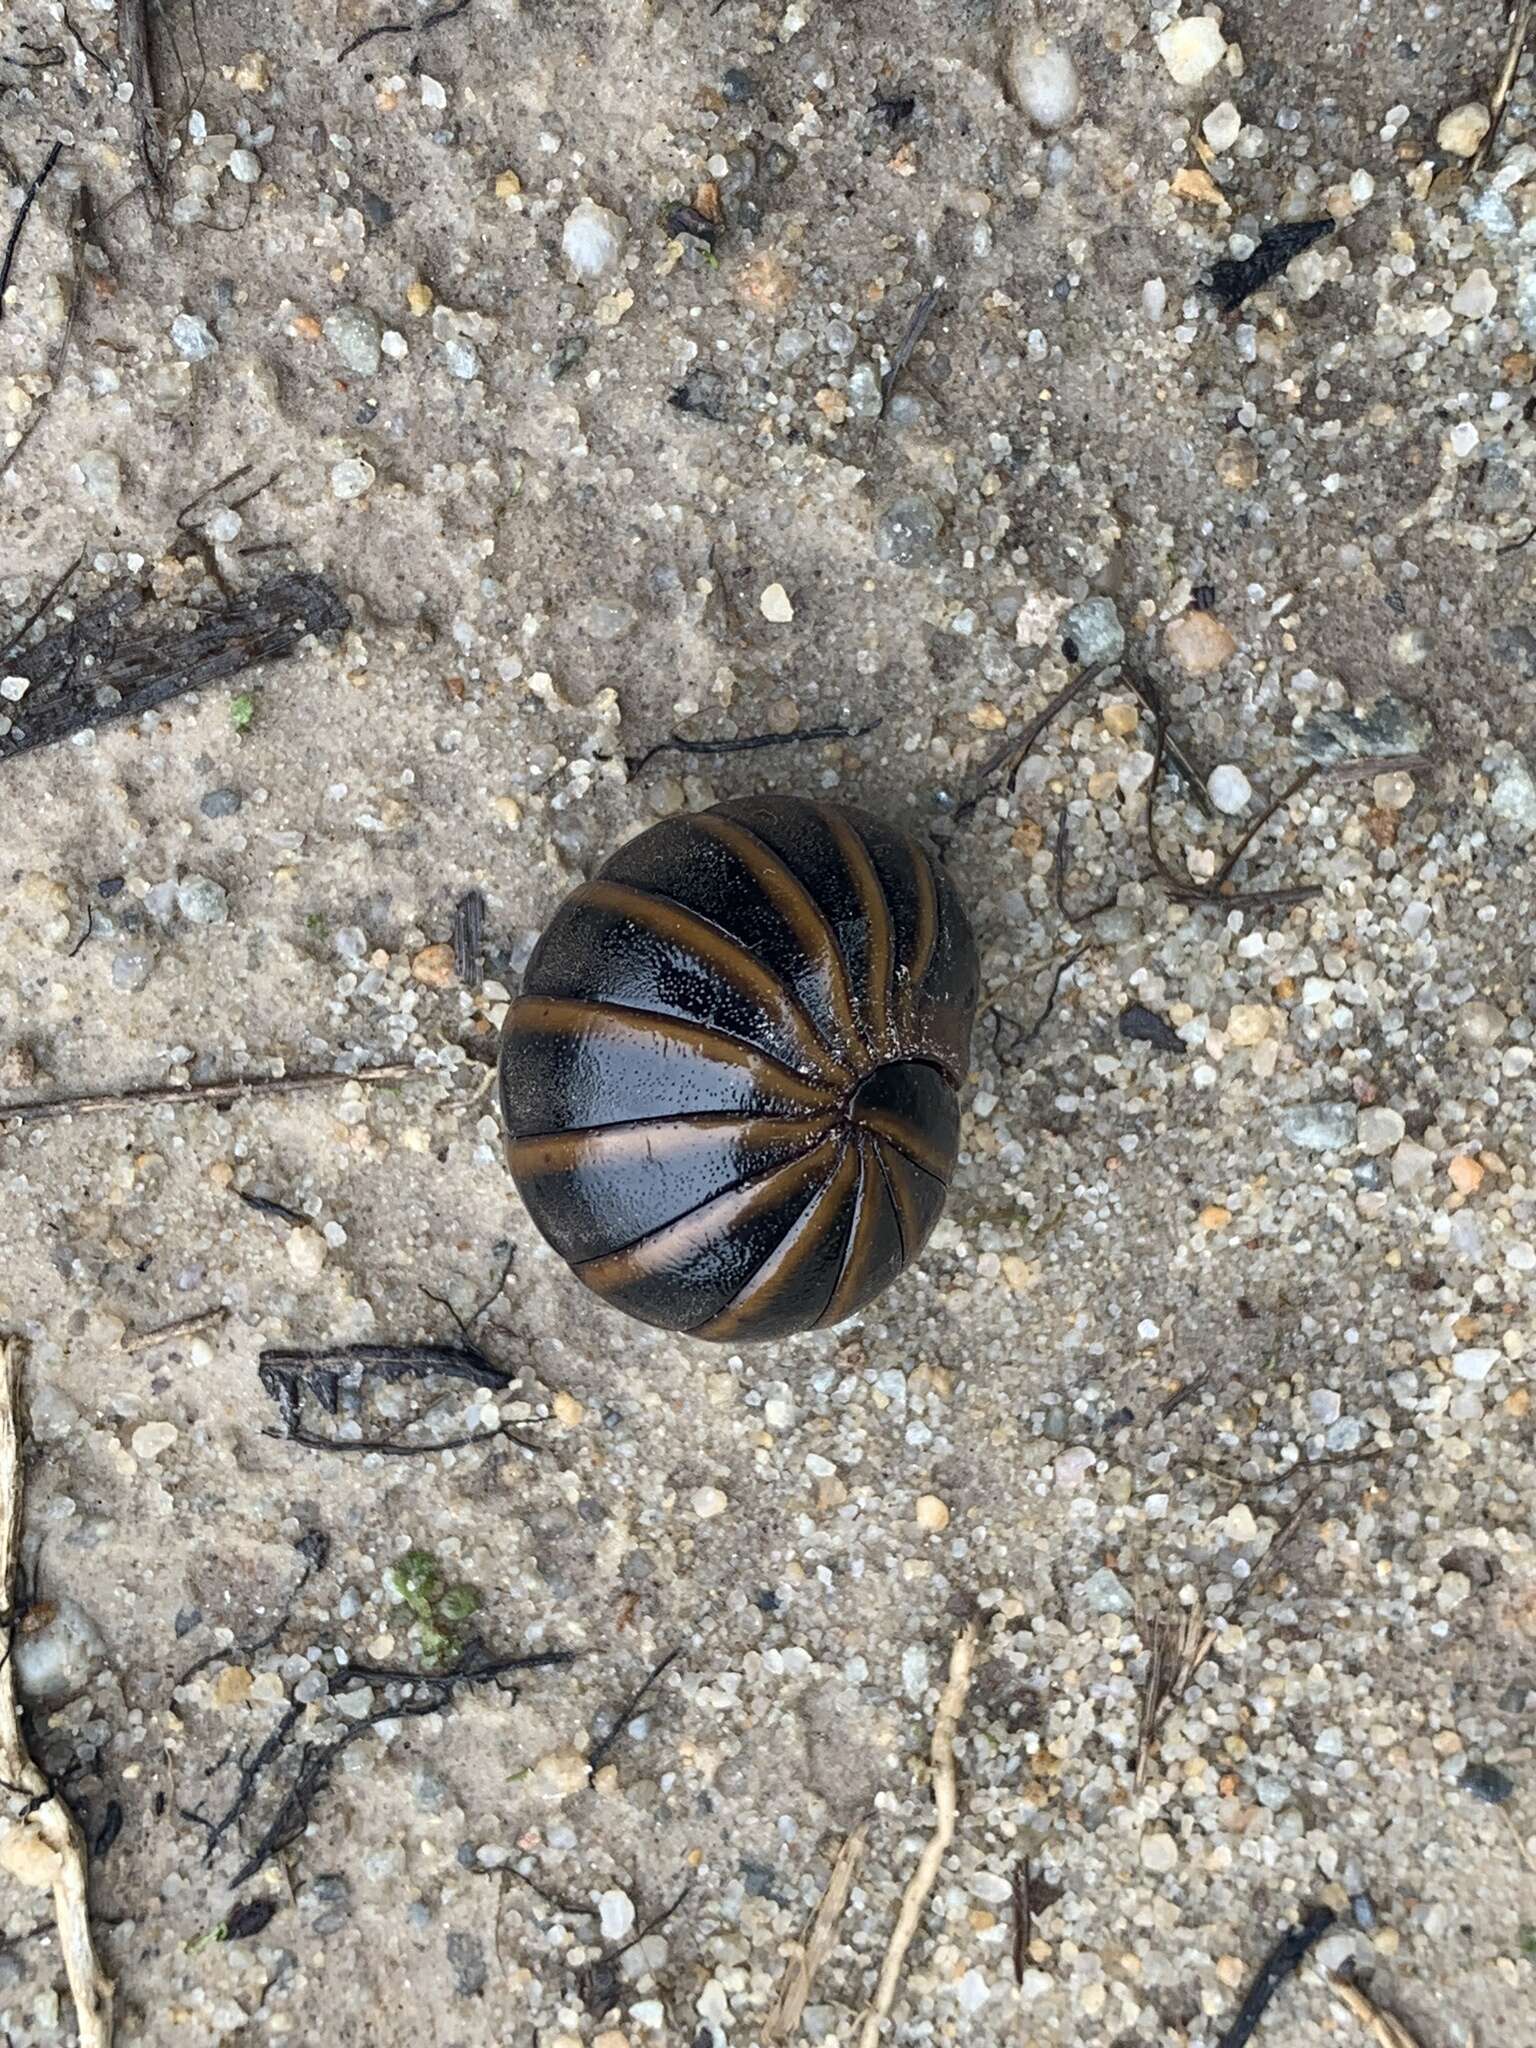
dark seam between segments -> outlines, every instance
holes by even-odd
[[[770,1179],[779,1173],[800,1164],[821,1144],[835,1144],[838,1140],[838,1132],[822,1133],[803,1149],[755,1174],[747,1174],[714,1192],[703,1200],[669,1218],[666,1222],[611,1250],[571,1264],[574,1271],[580,1273],[587,1267],[637,1250],[648,1242],[727,1196]],[[815,1185],[808,1200],[814,1200],[836,1169],[835,1156],[827,1175]],[[773,1254],[771,1248],[754,1272]]]
[[[787,1237],[822,1199],[835,1180],[845,1154],[840,1154],[828,1176],[812,1194],[802,1210],[788,1226],[784,1235],[765,1255],[724,1308],[681,1333],[694,1336],[707,1330],[746,1298],[758,1284],[764,1270],[782,1248]],[[839,1274],[828,1288],[823,1308],[830,1303]],[[858,1186],[856,1173],[854,1187]],[[728,1337],[719,1341],[732,1341]]]
[[[897,922],[892,904],[870,847],[851,816],[839,816],[834,824],[829,805],[819,799],[810,806],[823,822],[853,887],[854,895],[866,912],[866,921],[874,930],[874,919],[870,916],[866,892],[853,868],[849,866],[838,829],[840,824],[863,853],[874,888],[883,908],[886,937],[886,963],[881,1007],[886,1039],[890,1042],[895,1014],[895,971],[897,951]],[[886,1062],[883,1058],[873,1062],[876,1067]]]
[[[708,1046],[697,1041],[715,1040],[747,1053],[767,1066],[776,1068],[799,1088],[827,1090],[826,1082],[795,1072],[785,1062],[734,1033],[663,1012],[626,1004],[611,997],[595,998],[564,996],[548,996],[529,991],[519,996],[508,1018],[508,1027],[514,1036],[520,1031],[516,1010],[524,1003],[572,1004],[599,1018],[606,1015],[623,1019],[636,1018],[696,1037],[693,1049],[708,1058]],[[827,1108],[838,1106],[839,1094],[828,1090]],[[707,1113],[730,1115],[734,1111],[728,1109]],[[654,1117],[632,1121],[656,1121],[669,1119]],[[545,1034],[532,1032],[535,1037]]]
[[[662,890],[631,884],[614,883],[613,887],[624,887],[677,910],[717,935],[720,940],[743,958],[759,966],[765,964],[751,953],[742,940],[728,931],[705,913],[697,911]],[[818,1027],[795,993],[786,985],[783,992],[786,1003],[800,1019],[812,1040],[831,1063],[855,1080],[860,1077]]]
[[[721,815],[720,822],[739,832],[750,841],[758,857],[764,859],[784,875],[824,933],[832,966],[842,988],[845,1004],[859,1037],[858,1051],[870,1065],[876,1064],[860,1023],[849,964],[835,927],[806,884],[772,846],[748,825],[737,818]],[[714,812],[701,813],[701,820],[707,820]]]
[[[877,1137],[873,1146],[875,1161],[879,1170],[889,1204],[896,1223],[901,1249],[903,1270],[913,1256],[909,1250],[902,1206],[895,1194]]]

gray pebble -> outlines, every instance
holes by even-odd
[[[177,887],[176,902],[182,916],[191,922],[211,925],[224,924],[228,918],[228,898],[224,889],[208,877],[195,874],[183,879]]]
[[[1116,1574],[1109,1567],[1102,1567],[1082,1583],[1079,1590],[1091,1610],[1098,1614],[1128,1614],[1134,1611],[1134,1598]]]
[[[875,553],[879,559],[904,567],[915,566],[933,559],[943,522],[941,512],[933,500],[922,494],[912,494],[893,501],[881,514],[876,524]]]
[[[371,312],[355,305],[340,307],[323,321],[323,330],[325,337],[343,364],[357,375],[372,376],[379,370],[381,356],[381,338],[379,322]]]
[[[1077,660],[1085,665],[1116,662],[1124,655],[1125,633],[1113,601],[1106,597],[1094,597],[1074,605],[1068,612],[1063,624],[1063,636],[1075,644]]]
[[[1489,802],[1489,808],[1493,815],[1525,834],[1536,832],[1536,783],[1525,763],[1517,757],[1499,771]]]
[[[1522,680],[1536,680],[1536,632],[1524,624],[1503,623],[1490,629],[1488,636],[1489,651],[1494,660],[1514,668]]]
[[[106,1646],[92,1617],[74,1601],[64,1596],[54,1603],[54,1615],[40,1629],[18,1630],[12,1641],[19,1691],[34,1705],[56,1707],[84,1692],[106,1663]]]
[[[1298,746],[1305,759],[1323,765],[1378,756],[1412,755],[1423,751],[1430,745],[1434,732],[1427,718],[1413,705],[1386,694],[1368,706],[1339,711],[1319,709],[1310,715],[1298,736]]]
[[[1461,1788],[1476,1800],[1493,1805],[1503,1805],[1513,1796],[1515,1785],[1513,1779],[1499,1767],[1479,1762],[1468,1764],[1460,1779]]]
[[[184,312],[177,315],[171,323],[170,333],[173,346],[182,357],[189,361],[205,360],[217,350],[219,344],[205,323],[199,316]]]
[[[452,1801],[452,1791],[446,1780],[436,1771],[425,1765],[417,1769],[412,1781],[413,1795],[421,1811],[433,1814],[442,1812]]]
[[[145,947],[128,947],[114,955],[111,966],[111,978],[114,988],[126,992],[136,992],[145,986],[155,967],[155,954]]]
[[[242,792],[232,787],[222,787],[207,792],[200,801],[200,811],[208,818],[222,818],[234,815],[240,810],[243,800]]]
[[[1281,1131],[1288,1142],[1301,1149],[1324,1152],[1341,1150],[1353,1144],[1357,1116],[1354,1106],[1348,1103],[1319,1103],[1296,1106],[1284,1111],[1280,1119]]]
[[[483,1946],[475,1936],[467,1932],[456,1930],[448,1933],[446,1940],[447,1957],[454,1973],[456,1992],[463,1997],[478,1997],[484,1993],[488,1975]]]
[[[376,229],[385,229],[392,225],[396,214],[390,202],[381,195],[366,188],[358,188],[355,193],[356,202],[366,221]]]

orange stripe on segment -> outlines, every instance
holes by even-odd
[[[585,1282],[601,1293],[656,1274],[699,1253],[713,1240],[740,1226],[767,1208],[792,1199],[832,1166],[830,1151],[837,1141],[829,1136],[799,1159],[715,1197],[694,1210],[627,1246],[574,1267]]]
[[[904,1032],[910,1042],[915,1040],[918,1028],[917,1006],[920,993],[934,956],[938,930],[938,900],[936,880],[926,855],[918,844],[904,838],[903,843],[910,852],[918,896],[916,925],[912,942],[910,960],[903,965],[900,1005]]]
[[[530,1177],[588,1167],[648,1161],[662,1167],[702,1143],[709,1145],[722,1133],[733,1133],[743,1154],[780,1147],[791,1156],[808,1148],[831,1133],[838,1120],[830,1113],[802,1118],[752,1118],[705,1112],[696,1116],[649,1120],[580,1129],[509,1141],[508,1162],[514,1174]]]
[[[853,1304],[867,1277],[883,1184],[877,1166],[871,1162],[871,1142],[861,1132],[856,1134],[860,1168],[855,1211],[846,1246],[842,1269],[828,1305],[815,1327],[827,1327],[842,1321],[852,1310]]]
[[[633,1010],[577,998],[549,998],[520,996],[509,1015],[509,1026],[514,1035],[574,1034],[595,1041],[603,1038],[661,1040],[681,1055],[744,1071],[762,1090],[810,1110],[824,1110],[829,1106],[828,1089],[796,1074],[781,1062],[729,1034],[650,1011]]]
[[[890,1012],[895,945],[893,921],[889,903],[868,849],[854,828],[840,812],[828,805],[813,806],[834,840],[864,911],[868,932],[867,997],[868,1035],[877,1053],[890,1050]]]
[[[791,1038],[823,1080],[845,1087],[852,1075],[826,1048],[809,1017],[783,983],[730,934],[706,918],[667,897],[626,884],[598,879],[576,890],[568,907],[587,907],[619,916],[647,931],[666,944],[697,955],[709,970],[767,1013]]]
[[[802,946],[811,965],[819,971],[847,1051],[856,1054],[865,1049],[863,1034],[853,1004],[847,963],[831,922],[804,884],[764,841],[738,822],[705,811],[692,822],[725,846],[742,862]]]
[[[905,1118],[876,1109],[858,1111],[858,1121],[861,1126],[892,1145],[925,1171],[947,1186],[953,1169],[952,1163],[935,1149],[922,1130]]]
[[[859,1167],[859,1148],[855,1142],[845,1142],[836,1168],[825,1186],[801,1214],[767,1260],[727,1307],[689,1334],[709,1340],[730,1340],[795,1284],[797,1275],[835,1222],[836,1216],[850,1195]]]

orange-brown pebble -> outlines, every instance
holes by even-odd
[[[455,966],[454,951],[451,945],[440,943],[425,947],[414,955],[411,962],[412,978],[428,987],[441,989],[453,986],[457,979]]]

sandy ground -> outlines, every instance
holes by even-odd
[[[171,160],[151,187],[110,4],[12,0],[0,10],[1,229],[56,138],[66,146],[18,241],[0,349],[0,633],[85,555],[35,635],[125,582],[170,611],[298,566],[329,577],[354,618],[339,643],[0,767],[0,1101],[400,1061],[403,1081],[0,1125],[0,1324],[27,1343],[31,1736],[97,1839],[92,1891],[127,2041],[153,2042],[752,2044],[843,1840],[864,1819],[868,1844],[797,2038],[853,2044],[932,1811],[925,1759],[951,1641],[973,1613],[982,1632],[959,1740],[959,1818],[884,2040],[1217,2048],[1269,1946],[1313,1907],[1337,1919],[1258,2037],[1305,2048],[1367,2039],[1324,1981],[1346,1968],[1428,2048],[1536,2044],[1536,1476],[1528,1376],[1536,1269],[1530,961],[1536,824],[1535,495],[1536,115],[1527,68],[1483,163],[1467,163],[1508,39],[1494,0],[1236,0],[1203,34],[1143,0],[1042,0],[1041,18],[968,0],[484,1],[337,58],[374,9],[169,0],[150,20]],[[924,1263],[852,1327],[737,1356],[619,1322],[578,1290],[517,1208],[486,1089],[494,1030],[542,919],[613,843],[666,810],[773,785],[837,793],[938,833],[976,920],[986,975],[957,1187]],[[255,1368],[269,1346],[448,1337],[504,1271],[478,1333],[517,1388],[399,1387],[324,1428],[489,1442],[405,1459],[284,1443]],[[953,813],[990,753],[1121,632],[1225,811],[1155,769],[1153,727],[1122,674],[1085,693],[957,831]],[[347,1660],[416,1670],[425,1646],[389,1568],[413,1548],[433,1559],[432,1624],[508,1655],[571,1649],[578,1661],[476,1688],[344,1687]],[[71,2037],[46,1899],[0,1882],[0,2029],[16,2045]],[[1278,221],[1327,217],[1338,227],[1230,317],[1199,284]],[[1240,889],[1317,886],[1300,902],[1184,902],[1302,767],[1387,756],[1293,795],[1236,871]],[[303,1763],[371,1713],[284,1853],[230,1889]],[[716,739],[880,720],[863,739],[624,764],[670,733]],[[471,887],[488,903],[484,979],[461,987],[437,953]],[[680,1651],[590,1780],[584,1758],[649,1668]],[[283,1731],[246,1812],[204,1857],[245,1760]],[[937,305],[882,419],[881,377],[925,292]],[[603,274],[575,279],[562,241],[584,201],[615,217],[585,237]],[[257,1933],[211,1940],[241,1899],[275,1908]],[[134,1336],[216,1309],[206,1329],[135,1348]],[[473,1622],[443,1622],[441,1592],[477,1592]]]

